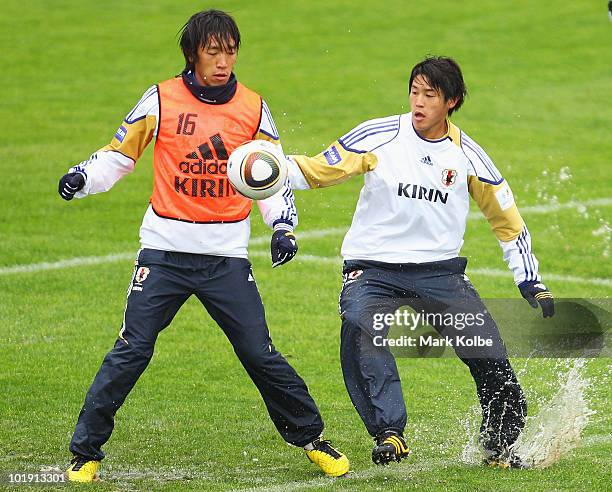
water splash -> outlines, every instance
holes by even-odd
[[[561,383],[558,391],[548,403],[543,405],[539,413],[528,421],[525,429],[515,446],[516,453],[527,463],[536,468],[545,468],[557,462],[566,454],[580,444],[582,432],[595,412],[590,409],[585,393],[589,385],[589,381],[583,373],[586,363],[586,359],[576,359],[573,365],[565,375],[565,380]]]
[[[481,416],[481,410],[479,405],[474,405],[470,410],[466,418],[462,423],[469,440],[467,444],[463,448],[460,459],[463,462],[469,464],[481,464],[485,456],[480,445],[479,447],[478,439]]]
[[[595,413],[589,406],[589,402],[584,395],[590,384],[584,373],[587,359],[575,359],[568,371],[560,375],[556,394],[548,401],[542,404],[538,414],[527,418],[526,426],[515,446],[515,453],[522,458],[524,462],[535,468],[545,468],[557,462],[565,455],[580,444],[582,432],[588,423],[591,415]],[[477,442],[479,426],[480,412],[479,407],[475,407],[464,423],[465,428],[470,440],[462,450],[461,461],[474,464],[482,462],[484,456]]]

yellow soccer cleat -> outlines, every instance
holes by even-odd
[[[501,451],[495,452],[485,451],[485,453],[489,455],[483,460],[483,464],[491,468],[508,469],[526,469],[530,468],[530,465],[520,457],[513,453],[512,450],[505,449]]]
[[[100,480],[98,472],[100,465],[100,461],[92,460],[79,456],[75,456],[66,472],[66,475],[69,481],[87,483]]]
[[[372,452],[372,459],[375,464],[380,465],[386,465],[393,461],[399,462],[409,456],[411,452],[406,443],[402,435],[394,431],[385,431],[376,438],[376,445]]]
[[[342,476],[348,473],[350,467],[349,462],[346,456],[331,446],[331,442],[328,440],[315,439],[311,444],[304,448],[307,456],[309,460],[319,466],[327,476],[334,477]]]

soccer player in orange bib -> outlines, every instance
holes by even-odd
[[[66,475],[71,481],[90,482],[97,478],[104,445],[112,434],[115,414],[151,360],[157,336],[170,322],[187,299],[194,294],[227,336],[246,371],[260,392],[271,418],[282,437],[289,443],[304,448],[308,458],[330,476],[344,475],[350,470],[347,458],[322,438],[323,420],[304,382],[272,344],[265,319],[264,309],[247,255],[252,201],[235,192],[227,179],[227,160],[233,149],[250,140],[261,139],[280,145],[279,136],[269,109],[261,96],[239,83],[233,72],[240,43],[240,33],[233,18],[222,11],[208,10],[193,15],[183,27],[180,44],[186,63],[185,70],[178,76],[150,87],[125,118],[110,143],[70,170],[59,182],[59,193],[65,201],[107,191],[123,176],[130,173],[150,141],[155,138],[153,192],[140,229],[141,244],[129,289],[122,326],[114,347],[106,356],[86,396],[70,446],[74,457]],[[274,267],[284,264],[296,255],[297,247],[293,230],[297,223],[297,214],[291,190],[286,186],[274,196],[257,202],[265,222],[274,230],[271,243],[272,262]]]

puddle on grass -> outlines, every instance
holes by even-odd
[[[557,462],[570,451],[580,445],[582,432],[595,412],[591,409],[585,393],[591,384],[585,373],[587,359],[574,359],[570,367],[564,373],[559,367],[556,393],[547,401],[540,403],[538,415],[528,416],[525,428],[515,446],[515,453],[534,468],[545,468]],[[481,415],[479,407],[475,407],[464,423],[467,433],[471,438],[462,451],[461,460],[466,463],[474,464],[481,463],[484,457],[477,441]]]

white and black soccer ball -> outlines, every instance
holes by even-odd
[[[230,155],[227,166],[227,174],[231,184],[238,192],[246,197],[257,200],[268,198],[278,192],[285,183],[288,171],[284,156],[278,147],[270,142],[259,140],[254,140],[237,147]]]

